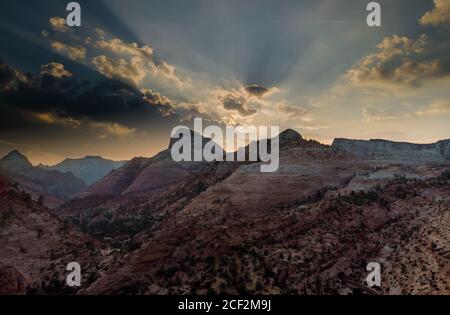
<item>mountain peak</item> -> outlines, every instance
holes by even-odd
[[[292,129],[288,129],[280,133],[279,137],[280,145],[285,146],[296,145],[300,145],[305,142],[304,138],[296,131]]]
[[[26,156],[17,150],[14,150],[10,152],[0,160],[0,166],[6,169],[13,171],[25,171],[31,168],[33,168],[33,166]]]
[[[303,140],[303,137],[296,131],[292,129],[288,129],[280,133],[280,138],[287,138],[291,140]]]
[[[19,151],[17,150],[13,150],[9,152],[4,158],[25,158],[26,160],[26,156]]]

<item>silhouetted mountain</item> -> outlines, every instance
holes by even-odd
[[[122,161],[115,161],[104,159],[99,156],[88,156],[81,159],[66,159],[60,163],[56,165],[52,166],[39,166],[49,170],[57,170],[64,173],[70,172],[77,177],[83,180],[87,185],[91,185],[110,173],[111,171],[120,167],[126,162]]]

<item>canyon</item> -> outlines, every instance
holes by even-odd
[[[107,175],[63,204],[51,210],[28,198],[26,194],[2,177],[1,199],[0,246],[9,249],[0,255],[0,272],[8,279],[19,279],[1,287],[13,294],[38,293],[75,294],[330,294],[450,294],[450,162],[447,155],[449,139],[429,146],[380,141],[336,140],[332,147],[305,139],[292,129],[280,134],[280,167],[276,173],[260,173],[260,162],[173,162],[169,148],[151,158],[135,158]],[[68,290],[63,281],[65,264],[77,258],[85,273],[81,288]],[[382,286],[369,289],[365,283],[366,267],[369,262],[378,262],[382,267]],[[38,265],[42,273],[30,269],[31,265]]]

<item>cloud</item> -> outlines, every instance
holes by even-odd
[[[300,107],[295,107],[288,105],[283,102],[277,106],[278,110],[292,119],[304,119],[307,114],[308,116],[309,112],[307,109]]]
[[[132,135],[136,132],[136,128],[130,128],[124,125],[117,123],[113,123],[93,121],[85,118],[79,120],[71,117],[61,117],[53,113],[46,113],[24,112],[24,118],[29,122],[44,125],[63,127],[63,130],[67,130],[67,128],[83,130],[97,135],[97,138],[102,139],[106,139],[111,137],[124,138]]]
[[[315,130],[329,129],[333,125],[327,122],[317,121],[311,120],[313,121],[304,121],[300,123],[295,127],[299,129],[310,130],[308,131]]]
[[[232,94],[229,94],[221,99],[223,106],[226,110],[233,111],[237,111],[240,115],[245,117],[247,116],[251,116],[257,113],[258,112],[254,109],[248,109],[246,105],[246,99],[242,97],[237,97]]]
[[[71,76],[59,75],[58,72],[71,71],[69,67],[50,62],[42,67],[42,73],[25,75],[19,71],[0,61],[0,76],[2,84],[0,91],[0,139],[13,143],[22,144],[17,148],[22,149],[26,146],[36,152],[43,151],[61,156],[102,155],[119,159],[129,159],[135,156],[151,156],[166,147],[168,138],[173,127],[181,124],[180,117],[174,112],[171,101],[162,95],[148,90],[144,93],[125,83],[117,80],[104,78],[98,81],[78,80],[75,73]],[[44,155],[34,154],[38,161],[45,161]]]
[[[190,86],[190,80],[180,76],[175,66],[162,59],[154,57],[154,49],[148,45],[140,45],[134,42],[127,42],[119,38],[109,38],[108,33],[102,29],[96,28],[92,29],[87,37],[83,38],[67,34],[71,29],[67,27],[64,19],[59,17],[55,17],[49,20],[50,26],[60,34],[52,34],[44,30],[42,34],[49,42],[51,48],[61,54],[66,56],[75,61],[84,62],[87,55],[94,56],[86,65],[91,66],[97,71],[104,75],[108,78],[122,80],[133,85],[138,88],[143,88],[150,84],[168,91],[180,91],[185,89]]]
[[[240,87],[228,90],[227,89],[219,88],[214,89],[211,93],[212,98],[217,101],[226,112],[233,112],[241,117],[247,117],[255,115],[257,112],[257,110],[248,108],[249,101],[250,103],[254,97],[252,94],[249,94],[244,86],[240,86]]]
[[[130,61],[123,59],[119,59],[115,60],[104,55],[93,58],[91,62],[95,69],[102,74],[108,78],[111,79],[115,78],[121,80],[132,83],[136,86],[139,86],[147,75],[144,65],[141,59],[137,57],[133,57]]]
[[[412,39],[395,35],[385,38],[377,47],[377,52],[369,55],[361,60],[352,68],[347,73],[345,77],[350,82],[355,85],[375,84],[386,85],[393,84],[413,87],[422,85],[428,79],[439,78],[450,74],[450,70],[447,64],[443,61],[437,58],[427,59],[426,51],[432,48],[428,36],[424,34],[417,39]]]
[[[349,82],[354,85],[377,85],[387,87],[392,86],[419,87],[430,80],[442,78],[450,75],[450,61],[445,54],[440,57],[433,57],[435,44],[427,35],[423,34],[415,39],[394,35],[390,37],[386,37],[377,47],[377,52],[369,55],[360,60],[357,64],[348,71],[344,77]]]
[[[141,91],[143,95],[143,99],[151,106],[155,106],[163,116],[168,116],[177,114],[176,113],[172,101],[170,100],[166,97],[161,95],[160,93],[154,92],[150,89],[142,89]]]
[[[404,113],[396,110],[390,109],[379,109],[368,106],[367,106],[363,108],[363,113],[364,119],[368,122],[382,121],[395,120],[407,118],[411,117],[411,114],[407,113]]]
[[[47,124],[52,124],[57,125],[74,128],[78,128],[82,125],[82,121],[69,117],[60,117],[52,113],[42,113],[26,112],[24,115],[28,120],[40,123]]]
[[[147,45],[140,46],[136,43],[129,43],[117,38],[105,39],[106,32],[98,29],[95,31],[101,34],[100,39],[96,40],[87,37],[86,42],[92,47],[105,53],[113,54],[116,58],[111,56],[107,57],[104,54],[93,59],[92,63],[102,74],[119,79],[124,79],[140,87],[146,78],[154,78],[160,80],[163,85],[174,85],[179,89],[184,89],[188,84],[188,80],[183,80],[176,71],[176,67],[162,60],[155,61],[153,48]],[[120,75],[120,71],[113,71],[123,67],[130,71],[134,74],[130,76],[130,72],[126,75]],[[107,63],[109,70],[105,72],[104,65],[99,68],[99,65]],[[140,75],[136,76],[137,72]]]
[[[1,58],[0,60],[0,91],[9,89],[16,85],[19,78],[17,72],[6,64]]]
[[[422,116],[430,116],[450,113],[450,101],[448,100],[434,100],[432,103],[416,113],[417,115]]]
[[[432,80],[441,79],[450,75],[450,52],[447,45],[441,44],[449,39],[447,38],[442,39],[437,32],[429,32],[429,35],[423,34],[416,38],[410,38],[403,36],[394,35],[384,38],[382,42],[377,46],[377,51],[363,58],[345,74],[345,79],[353,85],[357,85],[391,87],[395,88],[402,87],[417,88]],[[438,25],[450,26],[450,1],[446,0],[434,0],[435,7],[430,11],[425,13],[419,21],[420,25],[425,25],[440,26]]]
[[[60,32],[65,33],[70,31],[72,29],[66,25],[66,22],[64,18],[58,17],[57,16],[55,17],[50,18],[49,23],[54,30]]]
[[[131,129],[125,126],[121,125],[117,123],[110,123],[92,122],[91,125],[93,127],[101,130],[105,133],[99,136],[102,138],[105,138],[105,136],[109,135],[121,137],[125,137],[130,135],[134,133],[137,129]]]
[[[97,28],[95,28],[94,31],[96,35],[97,36],[101,39],[104,39],[106,36],[107,35],[105,31],[101,29]]]
[[[446,0],[434,0],[434,4],[435,6],[432,11],[426,12],[424,16],[422,16],[420,20],[420,24],[424,25],[439,26],[443,26],[450,27],[450,1]]]
[[[15,115],[14,121],[18,121],[23,112],[36,113],[35,120],[40,118],[41,122],[53,123],[66,119],[97,121],[127,126],[131,129],[144,128],[150,128],[149,121],[166,121],[170,125],[180,120],[174,112],[170,100],[161,95],[148,90],[144,93],[125,83],[115,80],[107,79],[94,83],[86,81],[79,82],[62,64],[52,62],[41,67],[41,74],[23,79],[24,75],[4,63],[0,63],[0,80],[2,88],[0,92],[0,99],[3,109],[8,109],[8,113],[4,113],[5,117]],[[18,128],[21,123],[17,123]]]
[[[86,48],[85,48],[81,46],[74,46],[62,43],[63,42],[57,41],[51,41],[51,46],[54,50],[63,55],[67,56],[71,59],[75,61],[81,61],[85,59],[86,53]]]
[[[270,90],[266,88],[255,84],[256,85],[249,85],[245,86],[245,90],[251,95],[258,97],[261,97],[268,93]]]
[[[64,65],[60,63],[51,62],[51,63],[44,65],[41,66],[41,75],[49,75],[56,78],[71,77],[73,76],[73,74],[65,69]]]
[[[175,66],[171,65],[164,61],[161,61],[158,65],[154,64],[151,64],[151,71],[155,77],[160,78],[169,82],[170,83],[175,83],[173,84],[182,90],[189,86],[189,80],[184,80],[177,74]]]
[[[153,58],[153,48],[149,47],[150,46],[145,45],[141,47],[136,43],[127,43],[117,38],[106,40],[102,39],[95,42],[95,48],[101,49],[112,52],[119,55],[135,56],[140,57],[146,58],[151,62]]]

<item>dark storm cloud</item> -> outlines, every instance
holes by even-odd
[[[133,128],[145,128],[152,124],[171,125],[178,121],[178,117],[169,110],[171,106],[169,101],[158,94],[147,90],[144,94],[123,82],[107,79],[94,83],[86,81],[78,81],[60,64],[50,64],[42,67],[43,71],[38,75],[27,77],[10,67],[4,62],[0,62],[0,99],[2,106],[2,114],[7,115],[14,113],[17,119],[17,112],[32,113],[50,113],[62,118],[85,119],[102,122],[117,123]],[[48,71],[51,65],[51,72]]]
[[[248,109],[246,105],[246,99],[242,97],[236,97],[232,95],[229,95],[222,99],[222,101],[223,105],[226,110],[236,111],[242,116],[249,116],[253,115],[257,113],[257,111],[253,109]]]
[[[265,95],[265,94],[269,92],[269,89],[266,88],[255,84],[256,85],[249,85],[245,86],[245,90],[250,94],[257,97],[261,97]]]
[[[0,58],[0,90],[3,90],[8,84],[14,80],[15,76],[15,74],[13,70],[7,66],[5,62]]]

